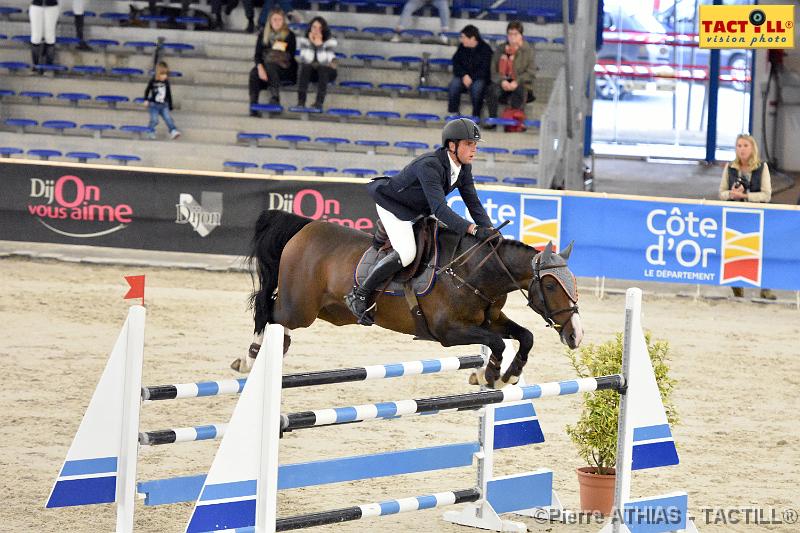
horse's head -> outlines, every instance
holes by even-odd
[[[533,275],[528,290],[528,306],[544,318],[548,326],[552,326],[560,335],[561,341],[571,349],[575,349],[580,345],[583,335],[583,330],[577,304],[578,298],[577,283],[574,275],[567,266],[567,261],[572,250],[573,242],[560,253],[554,253],[552,242],[549,242],[543,251],[535,255],[531,262],[533,270]]]

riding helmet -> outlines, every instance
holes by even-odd
[[[470,140],[479,142],[482,141],[480,129],[474,121],[466,118],[458,118],[447,123],[442,132],[442,146],[447,147],[447,141]]]

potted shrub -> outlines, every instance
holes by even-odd
[[[567,433],[588,465],[577,469],[580,487],[581,510],[588,512],[598,511],[606,515],[611,512],[613,504],[619,407],[619,395],[616,391],[603,390],[583,394],[583,410],[577,423],[566,427]],[[590,344],[567,353],[573,367],[580,378],[622,373],[623,336],[619,332],[614,339],[598,345]],[[645,336],[648,351],[669,423],[672,427],[678,420],[675,407],[671,400],[671,395],[676,382],[668,376],[669,343],[665,341],[651,342],[651,336],[648,332]]]

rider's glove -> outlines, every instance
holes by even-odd
[[[474,234],[479,240],[483,241],[494,235],[498,233],[496,229],[479,226],[476,226],[475,232]]]

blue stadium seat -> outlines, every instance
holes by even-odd
[[[423,113],[407,113],[404,118],[408,120],[411,120],[419,122],[422,124],[426,124],[430,122],[439,122],[442,118],[435,114]]]
[[[533,148],[528,149],[517,149],[512,151],[512,155],[524,156],[533,161],[539,153],[539,149]]]
[[[306,172],[313,172],[317,176],[324,176],[328,173],[332,173],[337,172],[338,169],[336,167],[324,166],[306,166],[301,169]]]
[[[467,115],[460,114],[456,115],[449,115],[445,117],[445,121],[448,122],[458,119],[462,118],[466,118],[473,121],[477,123],[479,122],[479,118],[471,115]]]
[[[410,85],[395,83],[382,83],[377,86],[383,90],[390,91],[392,97],[396,97],[400,92],[409,91],[413,90]]]
[[[84,18],[93,18],[97,16],[95,12],[93,11],[85,10],[83,14]],[[75,15],[73,11],[72,10],[68,10],[63,12],[64,17],[74,17]]]
[[[116,22],[129,21],[129,14],[125,13],[115,12],[106,12],[101,14],[98,16],[102,19],[108,20]]]
[[[251,146],[257,146],[260,140],[265,139],[271,139],[272,137],[269,133],[251,132],[239,132],[237,135],[237,141],[243,141],[247,142]]]
[[[401,171],[397,170],[387,170],[383,172],[383,174],[384,176],[393,177],[397,175]]]
[[[74,129],[78,126],[75,122],[64,120],[50,120],[42,122],[41,127],[55,130],[59,135],[63,135],[64,131],[68,129]]]
[[[536,178],[524,177],[505,177],[502,181],[507,184],[518,186],[534,186],[538,184],[538,180]]]
[[[358,32],[358,28],[356,26],[348,25],[330,25],[329,28],[333,33],[339,33],[343,34],[348,33],[354,33]]]
[[[197,25],[207,25],[208,21],[202,17],[197,17],[188,16],[184,17],[176,17],[175,20],[176,23],[185,25],[187,30],[193,31]]]
[[[485,184],[498,183],[499,180],[495,176],[481,175],[473,175],[473,181],[477,184]]]
[[[484,40],[497,44],[502,42],[506,40],[506,34],[491,33],[482,34]]]
[[[278,175],[282,175],[286,172],[295,172],[299,169],[295,165],[280,163],[266,163],[262,165],[262,169],[270,171]]]
[[[9,147],[5,146],[0,148],[0,157],[4,158],[8,158],[12,155],[16,155],[23,154],[24,150],[14,147]]]
[[[99,95],[95,97],[95,101],[106,103],[111,109],[116,108],[117,104],[130,101],[128,97],[123,95]]]
[[[280,134],[275,136],[275,141],[288,142],[290,149],[297,149],[300,142],[311,142],[311,137],[304,135],[284,134]]]
[[[343,87],[356,90],[357,94],[363,89],[371,89],[375,87],[371,82],[363,81],[343,81],[339,83],[340,87]]]
[[[377,140],[356,140],[354,144],[358,146],[367,146],[367,154],[374,155],[377,147],[385,147],[390,145],[389,141]]]
[[[397,112],[391,111],[384,111],[376,110],[374,111],[368,111],[365,115],[369,118],[374,118],[378,119],[382,123],[387,123],[389,119],[397,119],[401,118],[401,114]]]
[[[8,18],[10,15],[15,14],[21,13],[23,11],[19,8],[10,6],[0,6],[0,17]]]
[[[361,32],[365,34],[371,35],[378,38],[382,38],[395,34],[394,29],[390,27],[372,26],[368,26],[361,29]]]
[[[110,46],[118,46],[120,45],[119,41],[111,39],[90,39],[86,41],[90,46],[99,48],[104,49]]]
[[[91,159],[98,159],[101,157],[100,154],[93,152],[77,151],[66,152],[65,157],[76,159],[81,163],[85,163]]]
[[[525,40],[529,43],[532,44],[547,43],[548,39],[546,37],[536,36],[525,36]]]
[[[98,75],[105,74],[106,70],[104,67],[96,65],[77,65],[72,67],[72,72],[81,74],[92,75]]]
[[[413,64],[418,64],[422,62],[422,58],[418,56],[401,55],[397,56],[392,56],[388,58],[388,61],[401,64],[403,68],[406,68]]]
[[[541,123],[540,120],[525,119],[523,123],[527,128],[537,128],[537,129],[541,127]]]
[[[292,31],[302,35],[306,34],[305,33],[308,29],[308,24],[306,23],[291,23],[290,22],[289,27]]]
[[[514,17],[518,14],[518,9],[511,7],[503,7],[502,6],[498,7],[488,8],[489,13],[497,16],[499,20],[508,20],[509,16]]]
[[[8,39],[8,36],[5,34],[0,34],[0,40],[4,40]]]
[[[20,43],[24,45],[29,45],[30,43],[30,35],[26,34],[24,35],[15,35],[11,37],[12,41]]]
[[[552,43],[557,44],[564,44],[564,38],[562,37],[557,37],[552,40]]]
[[[357,177],[366,177],[372,175],[376,175],[378,174],[377,170],[372,169],[368,168],[357,168],[345,168],[341,170],[342,173],[355,175]]]
[[[18,118],[10,118],[5,120],[5,125],[17,128],[17,133],[23,133],[27,127],[31,127],[38,126],[38,121],[32,119]]]
[[[146,135],[151,136],[155,133],[154,129],[147,126],[137,125],[122,125],[118,130],[122,131],[135,134],[139,139],[143,139]]]
[[[303,121],[308,119],[309,114],[317,114],[322,113],[322,109],[318,108],[303,106],[293,106],[289,108],[289,112],[300,114]]]
[[[91,132],[95,138],[101,138],[103,133],[103,132],[112,130],[116,129],[114,125],[105,123],[87,123],[80,126],[80,128]]]
[[[420,29],[406,29],[401,32],[401,36],[410,37],[415,41],[419,41],[424,38],[431,38],[435,36],[435,35],[432,31]]]
[[[369,6],[370,2],[363,0],[339,0],[338,4],[342,6],[346,6],[348,11],[354,13],[357,11],[357,8],[363,8]]]
[[[127,67],[115,67],[110,70],[110,73],[114,75],[127,76],[139,76],[144,75],[144,71],[142,69]]]
[[[141,161],[141,158],[139,156],[127,154],[108,154],[105,158],[114,161],[123,165],[127,165],[130,162]]]
[[[429,60],[430,64],[435,66],[444,67],[446,68],[452,66],[452,59],[450,58],[433,58]]]
[[[339,117],[340,121],[346,122],[348,118],[359,117],[363,114],[358,109],[346,108],[331,108],[327,110],[326,114],[333,116]]]
[[[375,6],[381,8],[385,8],[385,15],[391,15],[395,14],[395,9],[401,9],[404,3],[403,0],[383,0],[375,2]]]
[[[79,102],[85,100],[91,100],[91,96],[85,93],[71,92],[66,92],[57,94],[57,99],[65,100],[69,101],[71,105],[77,107]]]
[[[495,156],[498,154],[508,154],[509,150],[505,148],[498,147],[484,146],[479,145],[477,151],[488,155],[488,160],[491,164],[495,162]]]
[[[258,164],[252,162],[242,161],[226,161],[223,163],[223,167],[233,169],[238,172],[243,172],[247,169],[258,169]]]
[[[188,51],[195,50],[195,48],[192,44],[179,42],[167,42],[162,44],[162,48],[169,50],[173,50],[179,53],[179,54],[183,52]]]
[[[329,151],[336,151],[338,146],[344,144],[350,144],[350,140],[345,138],[339,137],[326,137],[316,137],[314,140],[315,143],[319,143],[327,145]]]
[[[448,94],[448,89],[444,87],[428,86],[419,86],[417,91],[421,94],[426,94],[431,98],[435,99],[437,94]]]
[[[385,61],[385,56],[374,54],[353,54],[350,58],[362,61],[366,65],[370,65],[374,61]]]
[[[394,146],[398,148],[402,148],[407,150],[408,155],[416,155],[418,150],[428,150],[429,146],[427,143],[414,141],[399,141],[394,143]]]
[[[482,7],[474,6],[462,5],[456,8],[460,13],[460,18],[469,18],[473,15],[478,14],[482,11]]]
[[[126,41],[123,46],[125,47],[134,48],[139,52],[143,52],[149,48],[154,48],[158,45],[154,42],[150,41]]]
[[[52,72],[64,72],[68,70],[68,67],[60,64],[40,64],[35,66],[35,69],[39,70],[43,72],[47,71]]]
[[[484,120],[484,125],[489,126],[514,126],[518,124],[518,121],[508,118],[493,117],[489,117]]]
[[[1,101],[3,97],[7,97],[16,95],[16,92],[12,90],[8,89],[0,89],[0,99]]]
[[[5,61],[0,63],[0,67],[9,71],[9,73],[14,73],[18,71],[27,70],[31,68],[31,65],[27,63],[18,61]]]
[[[262,113],[267,113],[271,115],[283,112],[283,107],[279,104],[251,104],[250,109],[257,112]]]
[[[65,46],[76,45],[81,41],[77,37],[59,36],[56,39],[56,44]]]
[[[146,14],[144,15],[139,15],[139,20],[144,21],[149,23],[149,28],[157,28],[157,23],[164,23],[169,21],[171,17],[164,15],[152,15]]]
[[[561,19],[561,14],[560,10],[550,9],[543,7],[535,7],[528,10],[528,15],[532,18],[536,19],[540,22],[546,23],[555,22]]]
[[[28,156],[29,155],[38,157],[42,160],[49,160],[50,157],[61,157],[62,153],[58,150],[46,149],[31,149],[27,151]]]
[[[46,91],[20,91],[19,96],[22,97],[31,98],[36,104],[40,103],[42,98],[53,98],[53,93]]]

